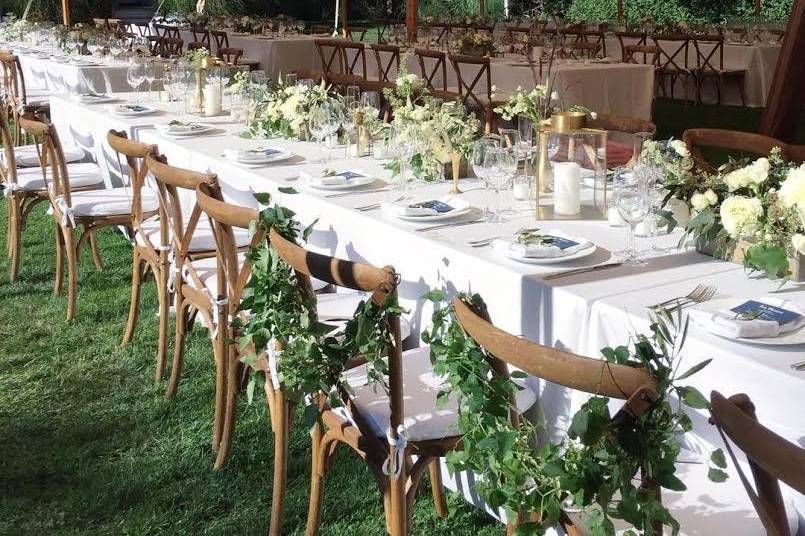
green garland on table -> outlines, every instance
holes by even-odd
[[[694,387],[676,385],[709,365],[709,358],[678,375],[679,355],[685,340],[687,325],[678,313],[675,318],[663,310],[652,314],[651,335],[636,335],[628,346],[602,349],[602,357],[610,362],[645,368],[657,382],[658,399],[651,409],[630,425],[613,423],[608,408],[609,398],[596,396],[587,401],[574,416],[564,444],[535,447],[535,431],[545,423],[535,425],[522,418],[517,428],[509,422],[509,397],[520,389],[515,382],[492,374],[487,352],[467,336],[455,317],[452,307],[436,307],[433,315],[433,327],[423,333],[423,340],[430,345],[435,371],[445,376],[448,387],[439,399],[457,393],[459,405],[459,428],[463,437],[462,450],[448,455],[447,462],[452,471],[470,470],[481,476],[476,488],[492,508],[504,508],[509,518],[540,519],[519,524],[516,535],[541,534],[559,521],[564,506],[569,505],[587,509],[586,523],[594,535],[615,535],[612,519],[623,519],[643,534],[651,535],[653,523],[660,522],[678,532],[679,524],[655,496],[634,484],[642,477],[666,489],[683,491],[686,487],[675,475],[675,464],[681,448],[678,437],[692,429],[690,418],[682,409],[682,405],[705,410],[710,404]],[[715,481],[726,480],[724,456],[720,449],[712,453],[708,476]],[[480,296],[463,294],[460,298],[476,310],[485,310],[485,305]],[[444,293],[436,291],[425,296],[436,304],[444,301]],[[522,372],[512,372],[512,378],[525,377]],[[673,394],[681,403],[674,405],[671,400]]]
[[[315,298],[302,291],[296,273],[265,241],[249,249],[245,257],[251,265],[252,274],[246,286],[238,312],[246,312],[245,318],[237,314],[232,323],[235,332],[240,334],[238,343],[244,355],[243,361],[253,367],[276,341],[284,349],[277,353],[278,378],[291,402],[302,402],[307,395],[320,393],[326,395],[331,406],[341,406],[340,392],[350,392],[349,385],[342,381],[342,374],[350,361],[360,355],[367,363],[367,382],[377,382],[386,389],[387,365],[383,358],[394,343],[386,318],[388,314],[398,314],[402,311],[392,297],[379,306],[370,300],[360,301],[353,317],[342,330],[334,330],[335,326],[314,320]],[[253,233],[259,226],[267,231],[273,229],[287,239],[296,242],[307,239],[315,222],[301,231],[293,211],[273,202],[269,193],[255,194],[259,202],[267,207],[261,211],[259,221],[253,222]],[[310,403],[306,408],[305,423],[310,425],[318,414],[317,408]],[[249,383],[248,396],[251,401],[255,385],[254,375]],[[293,188],[282,188],[283,193],[297,193]]]

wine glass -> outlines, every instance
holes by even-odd
[[[147,60],[144,65],[144,78],[148,85],[149,99],[152,95],[152,90],[153,82],[157,79],[159,67],[155,61],[151,60]]]
[[[488,136],[477,140],[473,145],[470,157],[470,163],[472,166],[474,174],[483,181],[487,188],[489,187],[486,176],[486,169],[484,165],[486,153],[493,148],[500,147],[500,139]],[[487,198],[487,204],[484,209],[484,216],[488,218],[492,215],[488,205],[488,196]]]
[[[623,264],[640,264],[641,262],[635,243],[635,227],[645,219],[648,214],[651,205],[647,182],[639,173],[632,173],[619,175],[619,181],[614,182],[613,201],[620,216],[627,224],[627,242],[626,247],[620,254]]]
[[[641,165],[642,161],[642,153],[644,145],[648,140],[652,139],[653,134],[649,132],[638,132],[633,135],[633,150],[632,167],[637,167]]]
[[[510,180],[516,172],[517,164],[516,149],[512,147],[494,147],[486,151],[484,158],[483,165],[488,184],[492,187],[495,192],[496,208],[492,221],[498,223],[504,222],[502,214],[500,199],[501,191],[507,188]]]
[[[130,60],[126,75],[127,83],[135,93],[135,102],[139,102],[139,88],[145,79],[145,72],[142,59],[134,55]]]
[[[365,108],[370,107],[379,110],[380,106],[380,98],[378,92],[374,91],[367,91],[362,93],[360,98],[361,102],[361,106]]]
[[[122,40],[115,38],[111,38],[109,44],[110,53],[112,56],[114,62],[117,62],[120,54],[123,52],[124,48]]]
[[[329,161],[329,152],[326,147],[327,138],[336,132],[341,122],[340,116],[332,103],[326,101],[317,105],[311,109],[309,119],[309,127],[312,135],[321,146],[322,152],[321,162],[325,163]]]
[[[99,48],[99,42],[97,38],[91,37],[86,40],[86,46],[91,56],[95,56],[95,54]]]

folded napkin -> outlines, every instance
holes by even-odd
[[[414,203],[381,203],[381,207],[383,211],[398,217],[423,217],[440,215],[458,211],[466,208],[470,205],[465,201],[453,196],[447,196],[434,200],[430,200]]]
[[[115,107],[115,111],[125,113],[137,112],[141,112],[149,110],[149,108],[145,106],[134,104],[122,104]]]
[[[707,311],[694,309],[689,311],[689,316],[695,323],[716,334],[731,338],[759,338],[776,337],[788,332],[801,328],[805,323],[805,311],[791,301],[765,297],[762,301],[748,300],[742,304],[731,309],[722,309],[715,311]]]
[[[271,148],[262,148],[258,149],[241,150],[233,149],[225,149],[224,154],[226,158],[238,161],[262,161],[271,156],[282,153],[282,150]]]
[[[359,170],[349,170],[341,172],[328,172],[328,170],[324,170],[318,174],[312,174],[304,171],[300,172],[300,177],[309,184],[315,186],[343,186],[352,184],[358,179],[363,179],[368,176]]]
[[[173,122],[165,124],[158,124],[154,126],[159,132],[171,134],[176,133],[184,133],[193,131],[203,129],[204,125],[197,123],[192,123]]]
[[[95,101],[101,99],[107,99],[110,97],[105,94],[87,93],[77,95],[77,99],[81,102]]]
[[[572,255],[589,248],[594,247],[593,243],[586,239],[567,235],[558,230],[552,230],[543,235],[552,239],[542,244],[521,244],[514,239],[498,239],[493,241],[492,245],[495,250],[507,255],[523,258],[558,258]]]

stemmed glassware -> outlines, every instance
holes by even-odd
[[[613,196],[613,202],[620,216],[627,224],[627,241],[626,248],[619,254],[625,264],[642,264],[636,247],[635,234],[635,227],[644,220],[649,212],[651,204],[647,180],[643,173],[633,172],[619,175],[614,183]]]
[[[486,169],[484,165],[486,158],[486,153],[492,149],[500,146],[500,138],[487,136],[480,139],[474,143],[470,157],[470,163],[472,166],[474,174],[483,181],[486,186],[489,187],[486,175]],[[491,217],[487,198],[486,206],[484,208],[484,217]]]
[[[142,59],[134,55],[130,60],[126,75],[128,85],[130,86],[135,93],[135,102],[139,102],[139,88],[145,79],[145,71]]]
[[[157,79],[158,71],[160,67],[155,61],[151,60],[146,60],[144,66],[144,78],[148,85],[149,98],[153,97],[153,82]]]
[[[494,147],[486,151],[483,163],[484,172],[488,184],[495,190],[496,208],[492,221],[499,223],[504,221],[501,208],[500,197],[501,191],[507,187],[509,182],[516,172],[517,166],[517,162],[516,149],[511,147]]]
[[[328,138],[336,132],[341,123],[341,119],[340,115],[332,103],[326,101],[317,105],[310,111],[309,124],[310,131],[313,136],[321,147],[322,153],[321,162],[325,163],[329,161],[329,152],[326,146]]]
[[[366,107],[371,107],[379,110],[380,106],[380,101],[379,94],[374,91],[366,91],[361,94],[360,98],[361,106],[365,108]]]
[[[124,51],[124,45],[121,39],[115,38],[111,38],[109,42],[109,49],[114,61],[117,62],[120,54]]]

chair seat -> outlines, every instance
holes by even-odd
[[[436,398],[443,385],[443,379],[434,373],[431,365],[429,348],[425,347],[404,352],[402,357],[404,394],[404,423],[409,441],[424,441],[452,437],[458,435],[458,407],[455,397],[451,396],[445,406],[437,406]],[[353,402],[377,436],[384,437],[389,427],[390,411],[388,396],[384,391],[371,384],[366,385],[366,365],[349,370],[344,374],[354,393]],[[516,406],[521,413],[531,408],[536,401],[536,395],[531,389],[525,388],[516,394]],[[350,420],[343,408],[336,409],[345,419]]]
[[[133,195],[131,189],[127,187],[77,192],[71,194],[71,203],[73,214],[78,217],[98,217],[124,215],[130,214]],[[142,195],[142,211],[146,213],[153,212],[158,209],[158,201],[156,196],[144,189]]]
[[[78,163],[68,165],[68,172],[71,188],[74,190],[99,185],[103,183],[103,177],[100,169],[95,163]],[[26,191],[42,191],[46,190],[47,186],[46,182],[43,178],[41,168],[37,167],[29,167],[17,169],[17,183],[19,188]],[[52,183],[52,177],[49,176],[48,181]]]
[[[17,168],[28,167],[40,167],[39,155],[35,145],[16,146],[14,150]],[[85,154],[84,150],[76,146],[63,145],[64,158],[66,163],[78,162],[85,158]],[[5,152],[0,157],[5,164]]]
[[[189,249],[190,252],[213,251],[216,249],[216,245],[209,221],[206,215],[202,215],[197,223]],[[160,244],[160,223],[158,219],[153,219],[143,223],[137,233],[135,238],[139,245],[145,245],[146,239],[154,245]],[[248,229],[233,229],[237,248],[248,246],[251,240]]]

